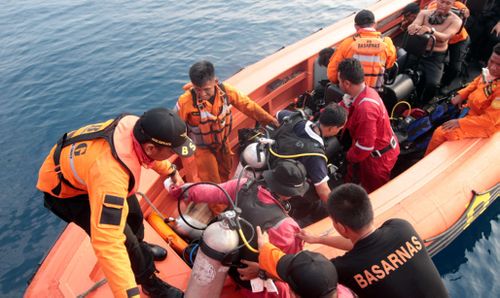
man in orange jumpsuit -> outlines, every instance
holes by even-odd
[[[265,125],[271,123],[278,126],[277,120],[249,98],[234,87],[226,83],[219,82],[216,78],[213,64],[208,61],[198,61],[190,67],[189,74],[192,85],[184,94],[180,96],[175,108],[181,118],[186,122],[189,135],[197,147],[195,154],[198,176],[201,181],[207,181],[218,183],[227,181],[230,177],[233,159],[228,138],[232,128],[233,114],[230,109],[233,105],[245,115]]]
[[[487,68],[483,68],[483,73],[465,88],[459,91],[457,95],[452,98],[452,103],[460,107],[466,99],[468,101],[464,106],[469,109],[467,114],[464,118],[458,119],[453,119],[446,122],[441,126],[436,129],[427,148],[426,155],[446,141],[452,141],[467,138],[487,138],[500,130],[500,88],[498,88],[500,81],[500,43],[495,46],[492,54],[488,62]]]
[[[361,62],[365,75],[365,81],[368,86],[380,91],[384,81],[384,75],[385,71],[393,66],[396,60],[396,49],[390,37],[382,37],[380,32],[376,31],[375,26],[376,25],[374,14],[368,10],[362,10],[355,15],[355,22],[356,34],[342,41],[335,51],[329,62],[327,70],[328,79],[334,84],[338,84],[338,66],[341,61],[347,58],[355,58]]]
[[[140,183],[141,167],[152,168],[161,175],[170,176],[175,184],[182,184],[183,180],[173,166],[166,159],[173,153],[190,156],[195,148],[186,134],[186,126],[174,111],[160,108],[147,111],[140,117],[126,114],[105,122],[89,125],[65,134],[52,149],[40,169],[37,188],[44,193],[45,206],[63,220],[77,224],[88,234],[100,265],[115,297],[139,297],[140,293],[137,284],[141,284],[143,292],[153,297],[182,297],[182,292],[159,279],[155,274],[156,270],[153,259],[166,258],[166,252],[160,247],[143,242],[144,233],[143,216],[139,203],[134,195]]]

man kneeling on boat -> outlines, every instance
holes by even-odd
[[[426,151],[426,156],[444,142],[470,138],[486,138],[500,131],[500,88],[497,87],[500,83],[500,43],[495,46],[492,54],[488,62],[487,68],[483,68],[482,74],[475,78],[473,82],[463,89],[451,100],[452,104],[462,108],[466,116],[462,118],[449,120],[435,130]]]
[[[345,255],[332,259],[338,274],[338,281],[348,287],[361,297],[448,297],[447,292],[436,268],[427,252],[424,244],[410,223],[402,219],[390,219],[383,223],[380,228],[375,229],[373,221],[374,216],[372,204],[365,190],[359,185],[348,183],[334,189],[328,199],[328,211],[333,222],[333,226],[340,236],[315,236],[302,229],[298,236],[309,243],[318,243],[348,251]]]
[[[291,216],[299,222],[302,227],[317,220],[327,216],[326,209],[323,204],[327,201],[330,190],[329,182],[328,159],[325,148],[325,143],[324,138],[334,137],[345,125],[347,118],[347,113],[344,109],[335,103],[331,103],[321,111],[317,122],[310,121],[299,111],[282,110],[276,114],[281,126],[271,135],[275,142],[272,144],[269,157],[272,168],[274,163],[284,158],[293,158],[303,164],[307,172],[308,183],[310,183],[314,186],[303,196],[295,197],[290,200],[291,206]]]
[[[136,283],[141,284],[143,292],[152,297],[181,297],[183,293],[157,277],[154,260],[165,259],[166,251],[161,247],[148,244],[143,241],[144,234],[143,215],[135,193],[139,186],[142,167],[152,168],[161,175],[170,176],[176,184],[184,183],[176,169],[166,159],[173,153],[185,156],[191,156],[196,148],[186,134],[186,126],[174,111],[162,108],[155,108],[144,113],[141,117],[126,114],[102,123],[92,124],[65,134],[52,149],[40,169],[37,188],[44,192],[45,206],[64,221],[76,223],[89,235],[100,266],[104,273],[115,297],[139,297],[140,293]]]
[[[229,195],[242,212],[240,216],[252,224],[254,229],[258,226],[262,226],[269,234],[271,242],[287,253],[296,253],[303,249],[302,241],[295,236],[301,230],[297,223],[288,215],[283,202],[293,196],[301,196],[307,191],[306,172],[302,164],[294,160],[283,159],[279,161],[274,169],[263,171],[264,182],[243,178],[239,181],[231,180],[225,183],[219,184]],[[231,267],[229,274],[237,284],[241,286],[241,293],[247,297],[271,297],[276,295],[266,291],[253,294],[250,280],[259,278],[258,254],[251,251],[244,245],[239,252],[241,263],[236,265],[248,265],[243,268]],[[192,186],[185,184],[181,187],[174,187],[169,190],[172,197],[177,198],[182,194],[184,199],[195,202],[216,203],[227,203],[226,195],[216,186],[205,184],[199,184]],[[278,291],[278,297],[290,297],[288,293],[288,285],[278,280],[275,284]],[[257,247],[257,239],[255,236],[250,243],[252,247]],[[247,230],[244,234],[250,234]]]

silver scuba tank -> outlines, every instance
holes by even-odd
[[[203,233],[202,242],[196,256],[187,289],[185,293],[185,298],[212,297],[219,297],[221,293],[229,268],[228,266],[224,266],[221,262],[225,254],[233,251],[238,247],[239,241],[239,237],[237,232],[230,222],[236,218],[236,212],[231,210],[223,213],[222,216],[224,219],[211,224],[207,228]]]

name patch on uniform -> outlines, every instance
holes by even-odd
[[[365,288],[385,278],[393,272],[397,270],[414,257],[417,253],[423,249],[423,245],[416,236],[412,236],[411,241],[407,241],[400,247],[391,253],[387,255],[387,257],[372,265],[367,267],[364,271],[354,275],[353,277],[360,288]]]

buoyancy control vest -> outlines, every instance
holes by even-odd
[[[258,198],[258,189],[259,185],[255,180],[250,180],[242,186],[238,193],[238,206],[242,211],[240,217],[245,219],[252,224],[253,228],[260,226],[264,232],[265,231],[276,226],[286,218],[288,217],[283,207],[278,204],[263,204]],[[250,251],[247,247],[243,245],[239,252],[239,259],[245,259],[251,261],[258,262],[258,254]],[[251,290],[250,282],[241,280],[240,275],[235,267],[231,267],[229,274],[237,283]],[[242,224],[243,233],[249,238],[252,233],[251,228]],[[252,247],[257,247],[257,238],[255,233],[253,239],[249,242]],[[244,244],[241,239],[240,238],[240,245]]]
[[[193,140],[196,145],[202,148],[215,148],[225,143],[231,132],[232,126],[232,119],[231,106],[223,83],[219,83],[217,92],[220,92],[221,104],[218,110],[218,114],[215,115],[208,111],[205,107],[202,100],[198,99],[193,88],[190,90],[193,102],[193,105],[197,110],[200,120],[198,125],[194,126],[187,123],[189,137]]]
[[[130,194],[134,192],[139,181],[140,177],[140,169],[141,165],[135,155],[130,134],[138,118],[137,116],[122,114],[116,118],[101,123],[91,124],[76,130],[64,134],[57,142],[53,155],[53,159],[55,167],[55,171],[59,180],[58,185],[51,190],[53,195],[58,196],[61,192],[63,184],[72,188],[78,191],[85,191],[72,184],[69,180],[65,178],[62,172],[60,163],[62,150],[68,146],[72,146],[70,153],[70,164],[72,164],[73,155],[77,153],[80,148],[85,141],[89,141],[101,138],[107,141],[111,149],[113,157],[129,172],[130,176],[128,189]],[[73,174],[76,178],[78,176],[72,166]]]
[[[299,111],[290,115],[286,118],[284,120],[280,127],[275,131],[271,137],[276,141],[271,147],[270,161],[271,165],[279,158],[297,158],[293,156],[299,155],[303,156],[312,155],[317,155],[323,157],[327,161],[324,145],[312,138],[297,136],[293,128],[299,123],[306,120],[305,116]]]
[[[364,70],[365,80],[366,84],[373,88],[377,89],[381,88],[384,82],[384,78],[385,66],[387,58],[385,53],[388,45],[384,42],[384,38],[379,35],[373,36],[365,36],[358,34],[353,36],[354,41],[351,44],[348,51],[347,56],[359,60]]]

